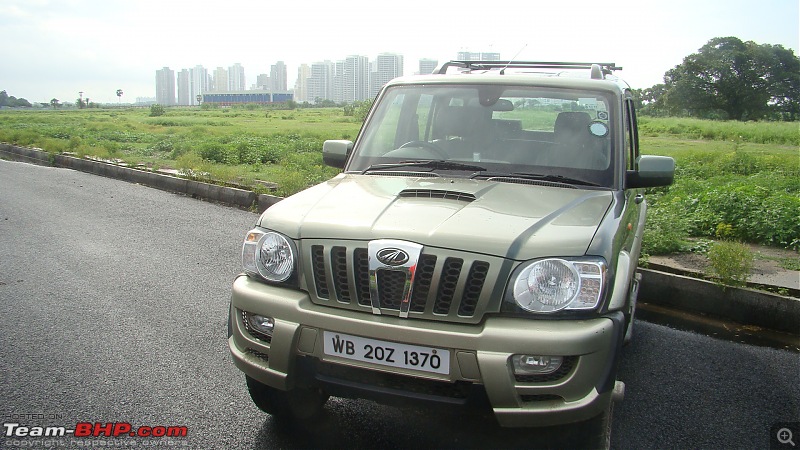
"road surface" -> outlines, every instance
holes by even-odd
[[[67,170],[0,161],[0,348],[0,413],[3,425],[0,448],[72,448],[90,446],[234,449],[325,448],[547,448],[564,430],[530,431],[501,429],[487,417],[432,414],[424,411],[391,408],[364,401],[331,399],[324,418],[305,430],[282,425],[256,409],[249,400],[242,375],[231,363],[226,344],[226,316],[231,282],[240,269],[241,239],[257,218],[255,214],[123,182]],[[800,359],[796,353],[735,343],[638,321],[634,342],[626,348],[618,377],[627,384],[627,398],[613,409],[612,448],[770,448],[771,429],[781,422],[800,422]],[[130,433],[181,433],[186,437],[130,437]],[[59,437],[34,435],[58,432],[59,428],[78,431]],[[101,437],[75,437],[86,432],[88,422]],[[105,438],[106,430],[126,431],[120,438]]]

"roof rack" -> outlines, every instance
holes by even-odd
[[[562,69],[566,70],[575,69],[591,69],[592,78],[600,79],[616,70],[623,70],[614,63],[569,62],[515,61],[464,60],[452,60],[442,64],[434,73],[439,74],[446,74],[449,67],[457,67],[469,70],[482,70],[501,69],[501,73],[505,68],[525,68],[548,69]]]

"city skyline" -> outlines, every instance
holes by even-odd
[[[297,78],[291,87],[288,82],[288,68],[282,60],[270,65],[270,74],[262,73],[255,76],[255,84],[247,81],[247,70],[238,62],[224,71],[224,67],[217,67],[211,76],[203,64],[178,71],[165,67],[156,71],[155,84],[156,97],[146,97],[148,102],[152,99],[157,103],[167,106],[191,106],[199,104],[198,97],[205,93],[226,93],[248,91],[267,91],[275,93],[293,93],[295,102],[313,102],[317,99],[348,103],[374,98],[382,87],[392,79],[404,75],[404,56],[399,54],[385,52],[377,55],[373,61],[362,55],[350,55],[340,60],[328,60],[301,64],[297,69]],[[460,52],[457,58],[468,59],[499,59],[499,54],[486,52],[469,54]],[[419,61],[419,72],[432,71],[431,63],[435,66],[438,60],[424,59]],[[310,70],[314,65],[329,66],[329,70]],[[328,88],[322,88],[321,84],[330,84]],[[170,93],[177,93],[176,97],[169,97]],[[167,84],[171,84],[175,89],[168,89]],[[137,99],[136,103],[146,103]]]
[[[81,91],[99,103],[129,102],[137,97],[154,96],[153,71],[168,65],[179,73],[202,62],[209,71],[239,63],[253,76],[270,73],[270,64],[282,60],[288,67],[288,83],[293,84],[298,66],[342,55],[376,55],[384,51],[404,55],[407,76],[417,69],[407,62],[428,58],[444,61],[452,58],[457,50],[499,52],[505,59],[559,61],[609,61],[624,66],[621,76],[635,88],[646,88],[663,81],[663,75],[714,37],[732,36],[762,44],[781,45],[798,53],[800,3],[786,0],[725,0],[693,1],[619,0],[612,6],[589,0],[543,3],[512,0],[493,6],[444,0],[437,2],[407,0],[401,8],[390,8],[359,0],[347,0],[345,4],[308,0],[302,4],[233,0],[221,4],[207,0],[138,0],[134,2],[95,0],[3,0],[0,4],[0,24],[8,35],[17,37],[0,42],[0,87],[9,94],[33,102],[48,102],[52,98],[72,103]],[[125,92],[121,99],[116,96],[117,88]]]

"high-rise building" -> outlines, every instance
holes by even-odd
[[[333,66],[332,92],[328,98],[333,101],[339,103],[345,102],[344,89],[345,60],[338,60]]]
[[[341,78],[343,99],[341,101],[348,102],[361,101],[366,100],[369,96],[369,61],[367,57],[356,55],[349,55],[344,61],[344,72]]]
[[[164,106],[168,106],[175,105],[176,100],[175,93],[175,74],[173,70],[169,69],[169,67],[165,67],[156,71],[156,102]]]
[[[424,58],[419,60],[419,70],[418,74],[422,75],[429,74],[433,73],[438,66],[438,60]]]
[[[245,74],[243,66],[239,63],[235,63],[234,65],[229,67],[228,72],[228,91],[242,91],[246,90]]]
[[[256,81],[255,88],[253,89],[262,90],[268,90],[270,85],[270,76],[267,74],[260,74],[256,76]]]
[[[306,64],[301,64],[298,69],[297,79],[295,83],[294,92],[294,97],[295,101],[302,102],[313,100],[308,97],[308,92],[309,78],[311,75],[311,68]]]
[[[214,72],[213,79],[214,83],[213,92],[223,92],[228,91],[228,72],[222,67],[217,67]]]
[[[191,80],[190,71],[187,69],[182,69],[177,76],[177,105],[187,106],[192,104],[191,95],[192,97]]]
[[[333,89],[334,64],[330,61],[325,61],[311,64],[310,74],[308,81],[308,90],[307,95],[308,101],[315,103],[319,100],[332,99]]]
[[[274,92],[283,92],[287,91],[288,84],[287,75],[287,70],[286,66],[283,61],[278,61],[277,63],[271,66],[270,75],[270,84],[269,88]]]
[[[377,56],[371,75],[370,84],[369,98],[374,98],[383,86],[391,80],[398,77],[402,76],[404,71],[403,64],[403,56],[398,54],[390,53],[382,53]]]
[[[191,95],[190,102],[191,105],[198,105],[199,103],[197,99],[198,96],[210,91],[208,71],[202,65],[198,65],[191,69],[190,70]]]

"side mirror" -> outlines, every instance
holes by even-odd
[[[674,179],[675,166],[675,162],[673,158],[664,156],[642,155],[637,162],[638,170],[626,172],[626,188],[642,188],[662,186],[666,186],[672,184]]]
[[[343,169],[345,165],[348,156],[353,147],[353,142],[348,140],[326,140],[323,145],[323,160],[326,165],[337,168]]]

